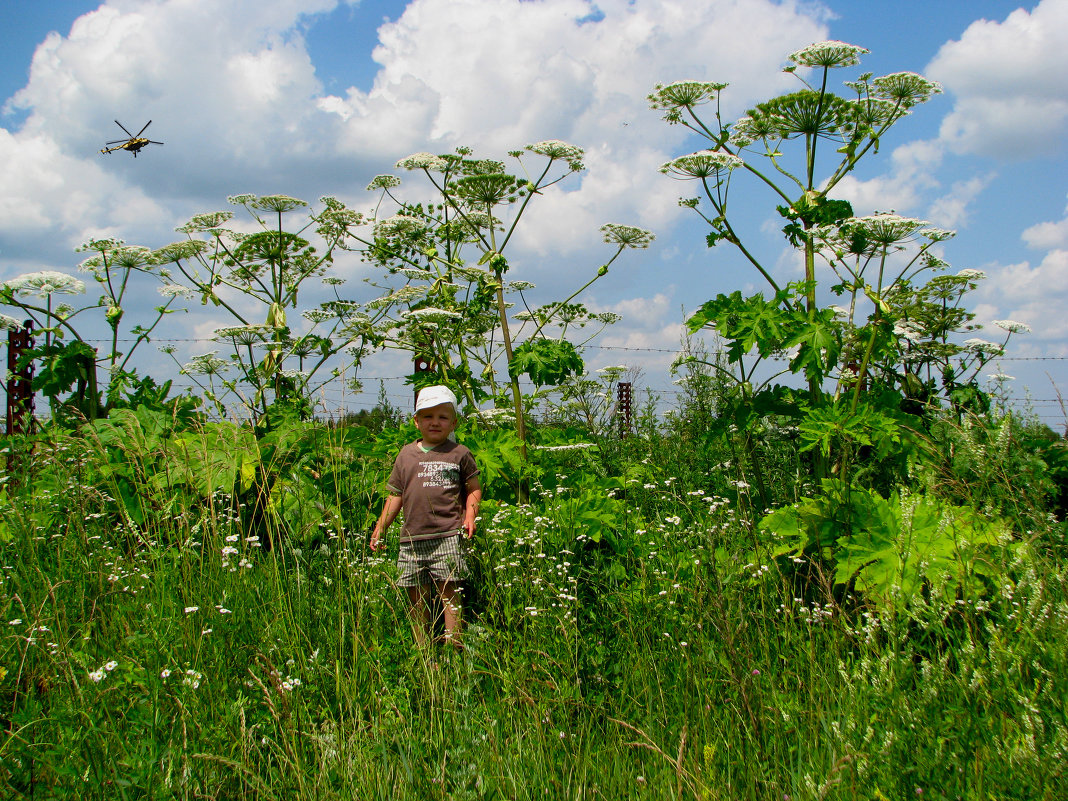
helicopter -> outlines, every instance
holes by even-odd
[[[156,144],[163,145],[164,143],[141,137],[141,135],[151,123],[151,119],[136,135],[131,134],[118,120],[115,120],[116,124],[126,133],[129,138],[127,139],[114,140],[106,143],[106,147],[100,151],[104,155],[120,149],[131,151],[135,158],[140,150],[148,144]]]

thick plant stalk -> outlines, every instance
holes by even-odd
[[[511,363],[513,356],[512,340],[507,318],[507,308],[504,300],[502,274],[500,269],[496,267],[495,272],[497,286],[496,293],[498,308],[498,312],[502,329],[502,336],[507,362]],[[520,450],[523,461],[527,460],[527,445],[525,421],[521,390],[519,386],[518,377],[510,375],[510,381],[516,418],[517,434],[520,440]]]

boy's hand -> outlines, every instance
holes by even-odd
[[[465,536],[467,539],[471,539],[474,534],[476,526],[475,518],[466,518],[463,525]]]
[[[381,537],[380,531],[376,528],[372,534],[369,547],[372,551],[384,548],[384,544]]]

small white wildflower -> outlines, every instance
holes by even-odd
[[[187,669],[181,683],[194,689],[199,687],[203,677],[201,673],[191,669]]]

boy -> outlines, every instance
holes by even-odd
[[[456,397],[446,386],[425,387],[417,396],[414,420],[422,439],[406,445],[400,450],[387,483],[388,495],[381,515],[375,525],[370,542],[373,551],[384,547],[383,536],[402,509],[404,513],[398,562],[398,585],[406,589],[411,606],[416,641],[423,648],[433,625],[429,618],[429,604],[432,585],[440,597],[444,613],[445,641],[459,650],[461,614],[459,581],[468,574],[460,537],[472,538],[481,495],[478,470],[470,450],[449,438],[457,426]]]

